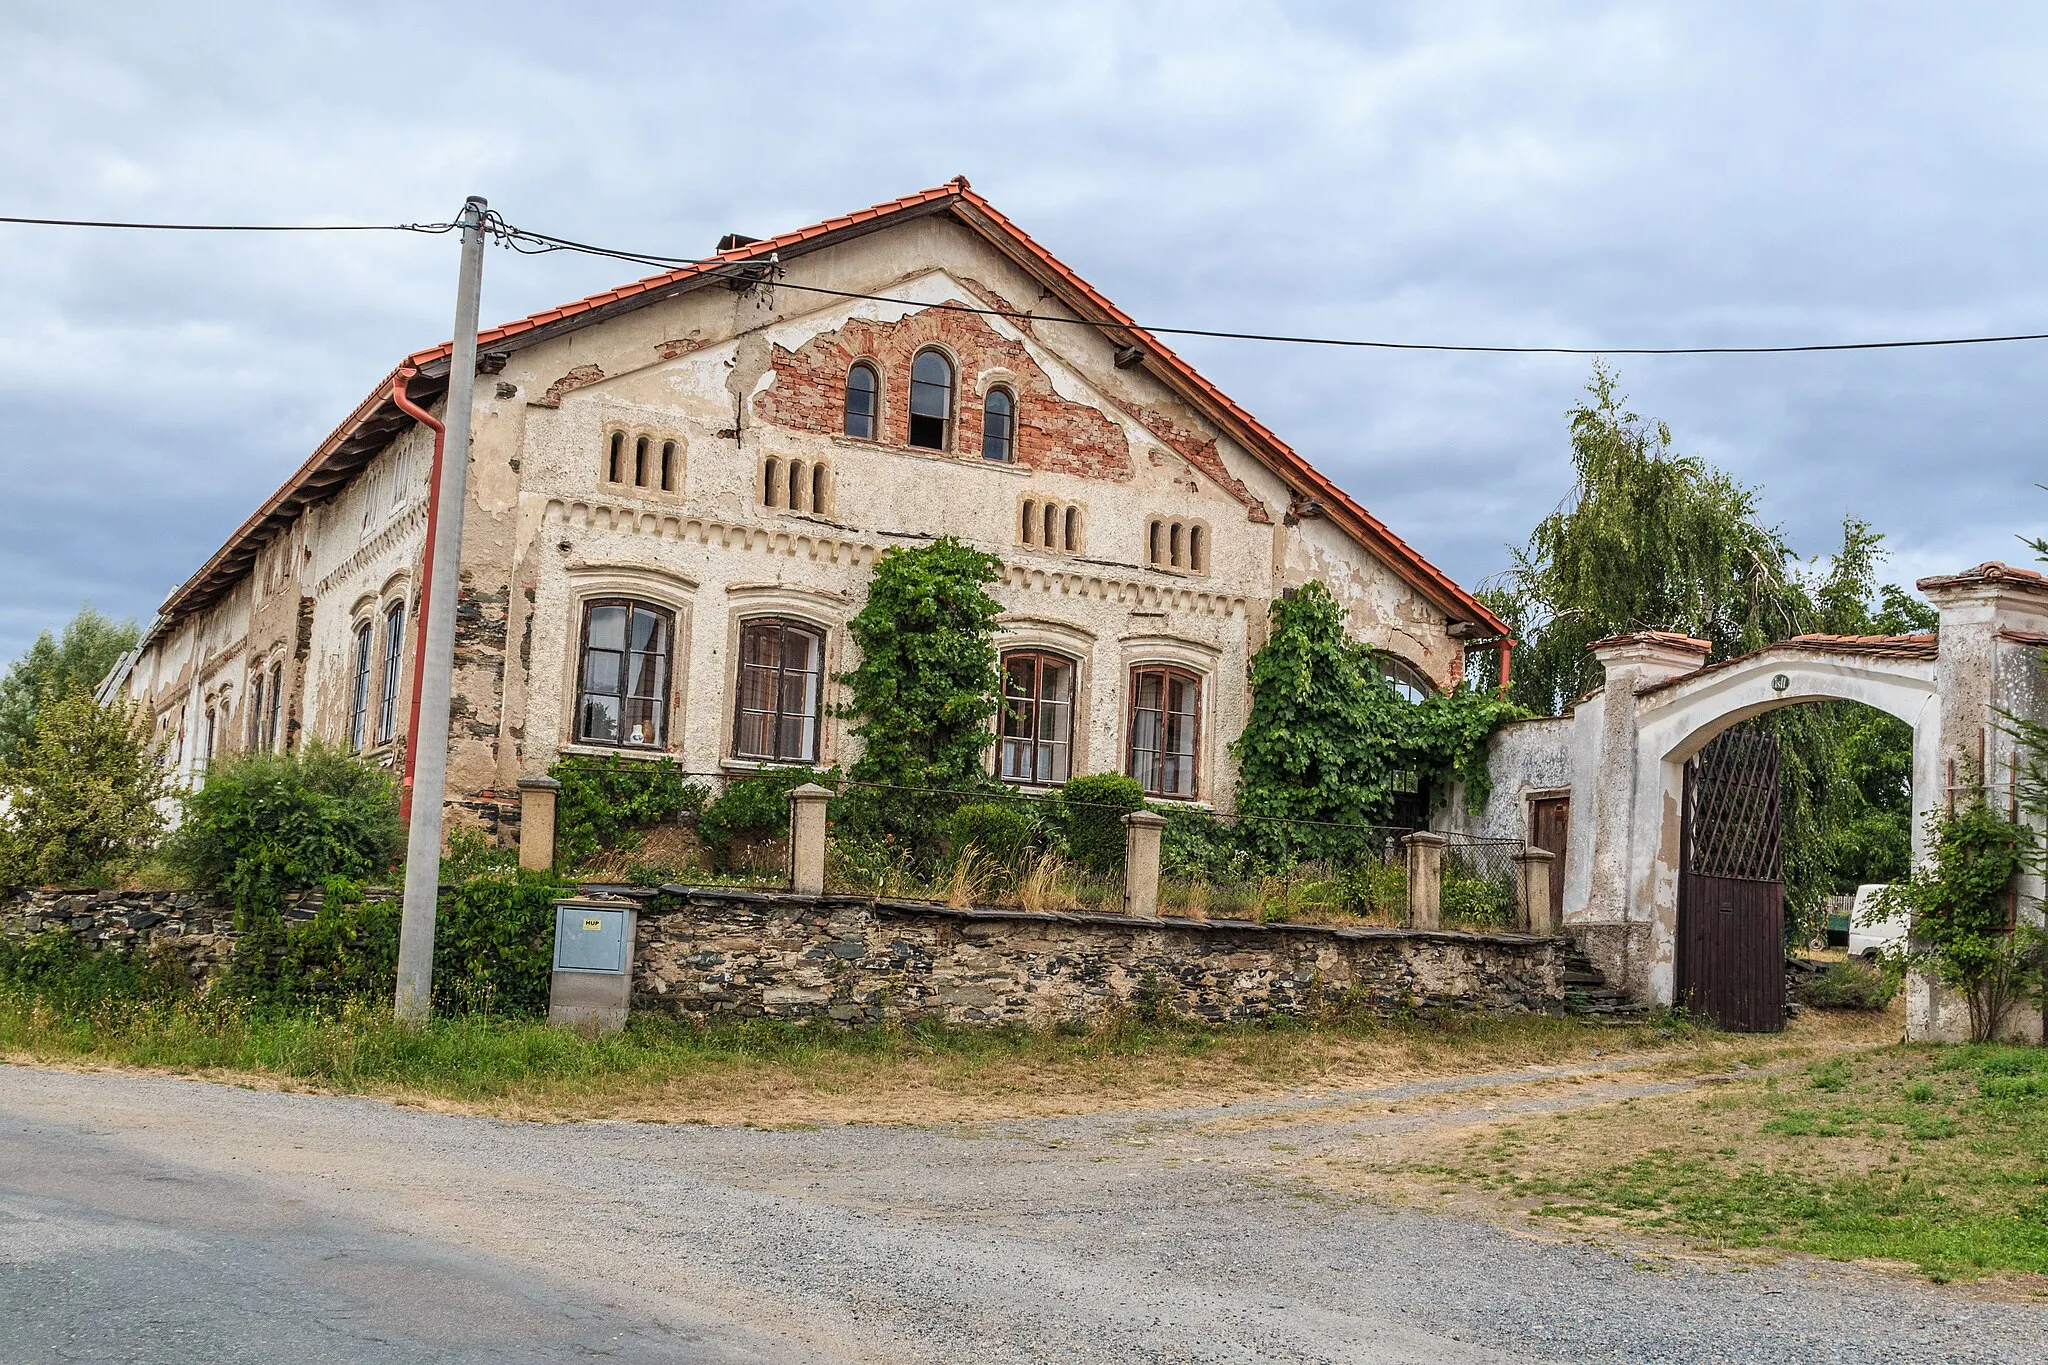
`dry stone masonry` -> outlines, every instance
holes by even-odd
[[[960,1024],[1043,1026],[1148,1005],[1214,1024],[1353,1007],[1381,1012],[1450,1007],[1520,1012],[1558,1009],[1564,1000],[1560,941],[1523,936],[992,910],[959,910],[927,904],[700,888],[669,888],[673,894],[642,911],[635,962],[634,1008],[706,1020],[761,1017],[822,1018],[857,1024],[933,1017]]]

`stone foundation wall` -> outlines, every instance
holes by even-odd
[[[1187,1016],[1215,1022],[1304,1014],[1339,1005],[1384,1011],[1442,1006],[1522,1013],[1561,1006],[1561,941],[1520,936],[1169,919],[1150,922],[1112,915],[950,909],[924,904],[693,888],[679,900],[642,909],[635,954],[634,1008],[708,1020],[767,1016],[869,1023],[925,1017],[966,1024],[1048,1024],[1153,1002]]]

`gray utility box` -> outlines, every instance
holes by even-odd
[[[613,1032],[624,1027],[629,1007],[637,911],[630,902],[608,899],[577,899],[556,902],[555,943],[549,1014],[549,1022],[587,1033]]]

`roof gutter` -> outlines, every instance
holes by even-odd
[[[404,364],[391,376],[390,391],[393,402],[400,410],[435,433],[431,465],[423,563],[412,614],[413,668],[401,789],[401,824],[410,818],[414,781],[414,769],[419,740],[420,710],[420,679],[425,662],[426,634],[420,627],[420,605],[430,600],[439,516],[439,501],[446,432],[443,423],[409,399],[407,381],[419,374],[416,367]]]

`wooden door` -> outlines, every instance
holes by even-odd
[[[1567,796],[1532,799],[1530,822],[1530,845],[1554,854],[1549,877],[1549,895],[1552,925],[1561,925],[1567,850],[1568,846],[1570,801]]]
[[[1726,1030],[1748,1032],[1782,1032],[1785,1012],[1784,931],[1778,754],[1774,737],[1742,726],[1722,734],[1688,762],[1685,772],[1678,913],[1677,998],[1681,1005]]]

